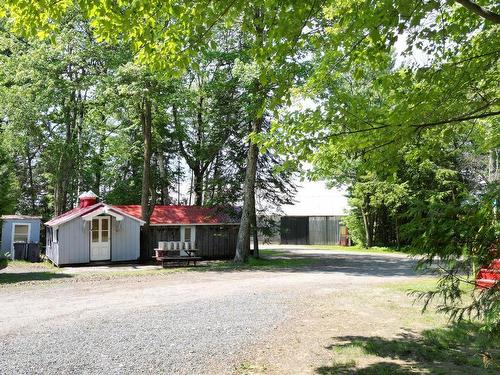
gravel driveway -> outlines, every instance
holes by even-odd
[[[245,353],[266,341],[278,327],[286,325],[297,309],[307,308],[304,304],[307,298],[341,288],[358,288],[381,282],[415,277],[412,268],[413,262],[400,256],[292,250],[297,256],[320,257],[321,263],[315,266],[286,270],[176,273],[159,278],[128,278],[98,282],[61,283],[26,286],[13,286],[0,289],[0,374],[135,374],[144,373],[217,374],[234,373],[239,363],[245,360]]]

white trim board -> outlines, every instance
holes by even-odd
[[[27,243],[30,243],[31,239],[31,223],[27,222],[28,223],[18,222],[12,222],[11,235],[11,256],[13,260],[14,258],[14,236],[16,224],[18,226],[26,226],[27,224],[28,228]]]
[[[107,206],[103,206],[103,207],[97,209],[89,213],[82,216],[83,221],[90,221],[97,216],[101,215],[102,214],[112,216],[118,221],[122,221],[124,217],[121,215],[115,212],[114,211],[111,207]]]

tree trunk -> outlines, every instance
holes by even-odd
[[[197,206],[202,206],[203,204],[203,195],[204,173],[199,171],[200,170],[193,170],[194,181],[193,184],[194,196],[195,202],[193,203]]]
[[[247,165],[244,186],[244,201],[241,220],[238,235],[234,262],[239,263],[245,262],[248,257],[248,249],[250,241],[250,232],[253,213],[252,206],[252,202],[255,198],[255,185],[258,155],[258,146],[250,141],[247,157]],[[263,120],[263,116],[260,116],[252,122],[252,131],[257,134],[260,132]]]
[[[242,216],[238,233],[234,263],[241,263],[247,260],[249,252],[251,224],[255,213],[255,187],[258,158],[258,146],[249,139],[249,147],[247,157],[247,165],[244,186],[244,202],[242,212]],[[254,93],[259,100],[255,103],[257,111],[251,125],[251,132],[258,135],[261,131],[264,117],[262,108],[265,102],[265,94],[262,86],[258,78],[254,83]],[[262,46],[264,33],[263,21],[263,9],[259,7],[254,8],[253,25],[255,29],[256,37],[255,46]]]
[[[485,19],[500,25],[500,15],[483,7],[472,1],[468,0],[454,0],[470,11]]]
[[[213,203],[214,200],[216,188],[218,186],[219,178],[219,164],[220,152],[218,152],[216,157],[214,165],[212,181],[210,199]]]
[[[255,205],[255,195],[254,193],[254,198],[252,201],[252,223],[253,243],[253,255],[255,258],[259,258],[260,254],[259,253],[258,234],[257,217]]]
[[[498,157],[497,152],[499,152],[495,149],[491,149],[489,153],[488,172],[488,182],[493,182],[497,180],[498,178]]]
[[[369,198],[366,194],[365,196],[363,206],[362,205],[361,210],[365,232],[365,247],[368,248],[372,247],[373,241],[373,221],[369,212]]]
[[[397,249],[400,249],[400,239],[399,228],[399,224],[397,214],[396,212],[395,217],[395,231],[396,241]]]
[[[152,146],[152,118],[151,101],[146,97],[140,107],[140,114],[143,136],[143,144],[144,148],[143,157],[143,175],[142,182],[141,205],[141,212],[142,218],[145,222],[143,228],[143,245],[141,248],[141,260],[144,261],[149,258],[149,233],[150,219],[154,206],[154,202],[150,202],[151,180],[151,168]]]
[[[36,209],[36,190],[34,185],[33,170],[32,161],[33,159],[30,148],[30,144],[28,142],[27,147],[27,156],[28,174],[28,178],[30,187],[29,190],[30,194],[31,214],[35,215]]]
[[[170,204],[169,189],[169,185],[167,181],[167,177],[166,168],[162,153],[159,153],[158,158],[158,163],[159,173],[161,181],[161,201],[163,205],[165,205]]]
[[[54,210],[55,216],[61,215],[67,208],[68,189],[69,181],[73,173],[73,167],[74,165],[73,160],[74,156],[73,149],[73,132],[76,122],[76,112],[74,106],[75,98],[73,93],[70,98],[70,104],[69,108],[66,108],[65,117],[66,132],[65,137],[65,142],[61,151],[58,163],[56,175],[56,182],[54,192]]]
[[[102,137],[99,143],[99,147],[97,151],[97,155],[96,166],[94,174],[95,178],[94,185],[94,191],[99,197],[101,190],[101,186],[102,176],[103,164],[104,166],[102,155],[104,151],[104,145],[105,139],[106,138]]]

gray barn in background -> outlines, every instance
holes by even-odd
[[[298,245],[302,244],[319,245],[342,245],[346,246],[350,244],[349,241],[347,227],[343,224],[342,220],[344,216],[283,216],[281,219],[280,231],[281,235],[281,244],[293,244]]]

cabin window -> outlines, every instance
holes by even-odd
[[[53,242],[56,243],[58,242],[58,239],[59,229],[55,229],[53,232]]]
[[[29,237],[30,225],[28,224],[22,224],[17,223],[13,224],[13,242],[21,242],[25,243],[29,242]]]
[[[51,227],[47,227],[46,232],[46,241],[47,245],[51,245],[52,243],[52,229]]]
[[[185,241],[187,242],[191,242],[191,229],[190,227],[186,227],[185,230]]]
[[[107,219],[103,219],[105,220],[101,220],[101,242],[108,242],[109,238],[109,220]]]
[[[92,222],[92,242],[99,242],[99,220],[97,219],[93,219]]]
[[[182,227],[181,228],[181,241],[184,242],[195,242],[195,227],[192,227],[184,226]]]

